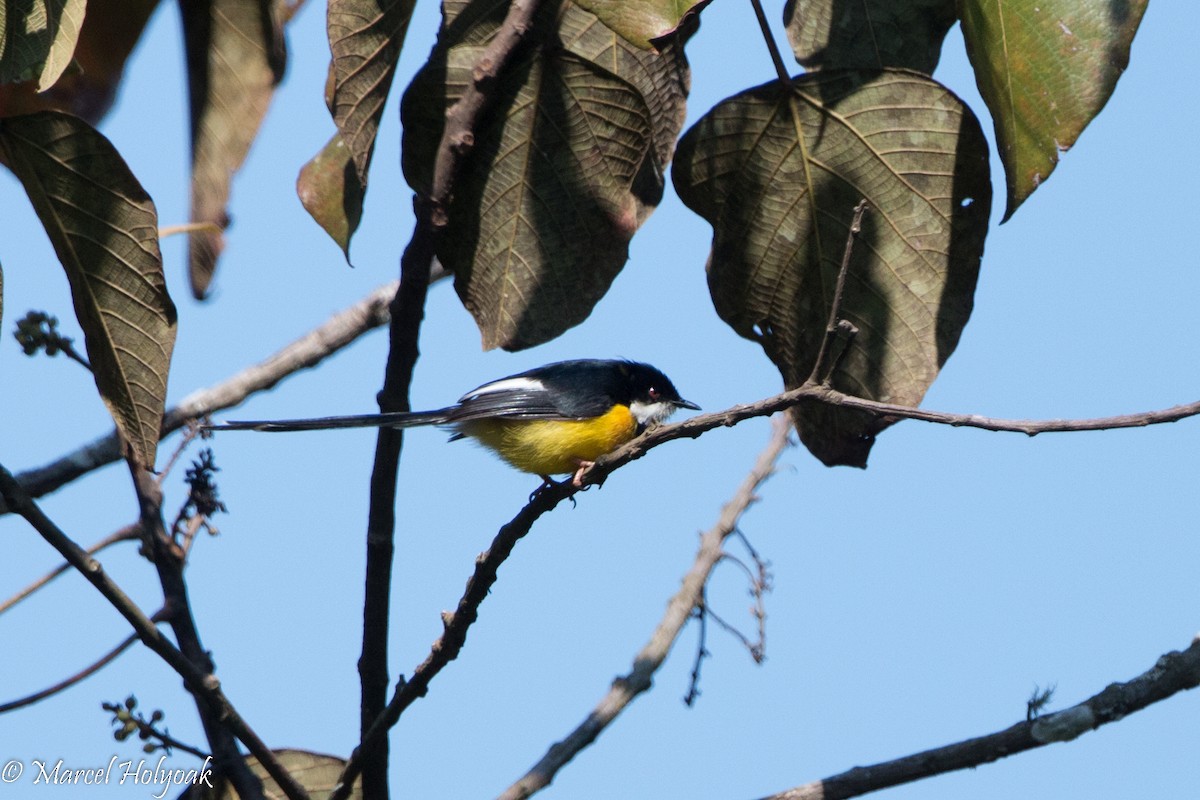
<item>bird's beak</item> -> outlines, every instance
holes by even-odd
[[[680,399],[672,402],[676,407],[699,411],[701,407],[690,401]]]

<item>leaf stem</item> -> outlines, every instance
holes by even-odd
[[[766,45],[772,59],[777,76],[781,83],[787,86],[790,82],[791,78],[773,35],[760,0],[750,0]]]

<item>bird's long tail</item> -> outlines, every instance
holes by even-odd
[[[387,427],[404,428],[417,426],[442,424],[449,421],[448,413],[451,409],[441,409],[432,411],[412,412],[397,412],[287,420],[255,421],[232,421],[219,424],[203,425],[203,429],[216,431],[235,430],[248,430],[270,432],[285,432],[370,427]]]

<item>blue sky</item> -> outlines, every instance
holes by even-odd
[[[793,448],[741,526],[775,574],[767,605],[767,662],[757,667],[736,641],[712,629],[697,706],[683,706],[697,636],[689,627],[647,694],[546,790],[545,798],[755,797],[866,764],[1004,728],[1022,718],[1034,685],[1057,684],[1053,710],[1144,672],[1162,652],[1185,647],[1199,628],[1195,481],[1200,421],[1141,430],[1027,437],[903,422],[880,437],[867,470],[829,469]],[[1004,227],[1000,184],[972,319],[925,407],[1008,417],[1085,417],[1154,409],[1200,398],[1195,316],[1200,287],[1188,190],[1198,182],[1194,142],[1196,16],[1184,4],[1152,5],[1114,98],[1049,180]],[[505,565],[462,654],[392,733],[395,796],[465,798],[496,796],[584,718],[644,643],[693,558],[697,531],[710,527],[769,435],[765,420],[663,446],[540,522]],[[346,431],[287,436],[224,434],[213,442],[227,515],[217,520],[222,535],[198,542],[187,574],[200,629],[229,697],[268,743],[346,755],[356,742],[363,544],[373,433]],[[233,192],[233,226],[210,303],[193,303],[185,285],[182,240],[163,242],[168,282],[181,314],[170,389],[172,403],[259,360],[393,276],[411,227],[410,194],[399,179],[396,100],[387,108],[352,269],[298,205],[294,175],[333,132],[321,99],[327,60],[321,4],[311,3],[290,28],[291,70]],[[711,411],[778,392],[779,376],[754,344],[737,338],[714,314],[703,277],[711,230],[670,194],[633,243],[631,260],[591,319],[550,344],[523,353],[480,352],[478,333],[448,284],[431,290],[413,405],[439,407],[482,381],[557,359],[586,356],[639,358],[665,369],[685,396]],[[520,508],[537,481],[431,429],[407,436],[399,493],[391,672],[410,672],[440,630],[439,612],[455,605],[476,555]],[[40,465],[111,429],[89,376],[71,362],[23,357],[9,332],[27,308],[47,309],[75,334],[65,277],[14,180],[0,174],[5,315],[0,370],[0,462],[14,472]],[[1196,749],[1198,698],[1193,692],[1066,744],[886,793],[889,798],[1182,796],[1200,780]],[[0,760],[50,758],[81,768],[139,755],[135,744],[113,742],[101,703],[136,693],[144,708],[164,708],[172,735],[203,744],[195,714],[177,676],[138,647],[100,674],[56,698],[0,719]],[[156,201],[162,225],[186,217],[186,104],[175,6],[164,4],[130,65],[123,97],[103,127]],[[0,701],[34,691],[84,666],[128,634],[124,621],[80,578],[71,574],[0,619]],[[377,332],[324,365],[248,402],[231,417],[268,418],[372,411],[382,376],[386,339]],[[714,3],[692,45],[691,121],[723,97],[774,76],[747,3]],[[134,520],[128,473],[114,465],[43,500],[46,513],[84,544]],[[58,563],[54,553],[20,519],[0,518],[0,595],[7,596]],[[152,570],[129,546],[104,553],[103,566],[150,612],[162,599]],[[962,96],[992,132],[954,29],[937,77]],[[745,585],[735,568],[718,570],[709,599],[724,618],[750,626]],[[436,6],[423,2],[408,34],[400,81],[425,59],[436,25]],[[108,785],[78,797],[143,797],[144,789]],[[167,480],[168,509],[183,501],[182,469]]]

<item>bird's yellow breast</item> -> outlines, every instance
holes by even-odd
[[[492,419],[472,421],[461,426],[460,432],[475,439],[495,452],[514,467],[540,476],[574,472],[582,461],[593,461],[634,438],[637,432],[637,423],[628,406],[616,405],[607,413],[598,417],[580,420],[536,420]]]

